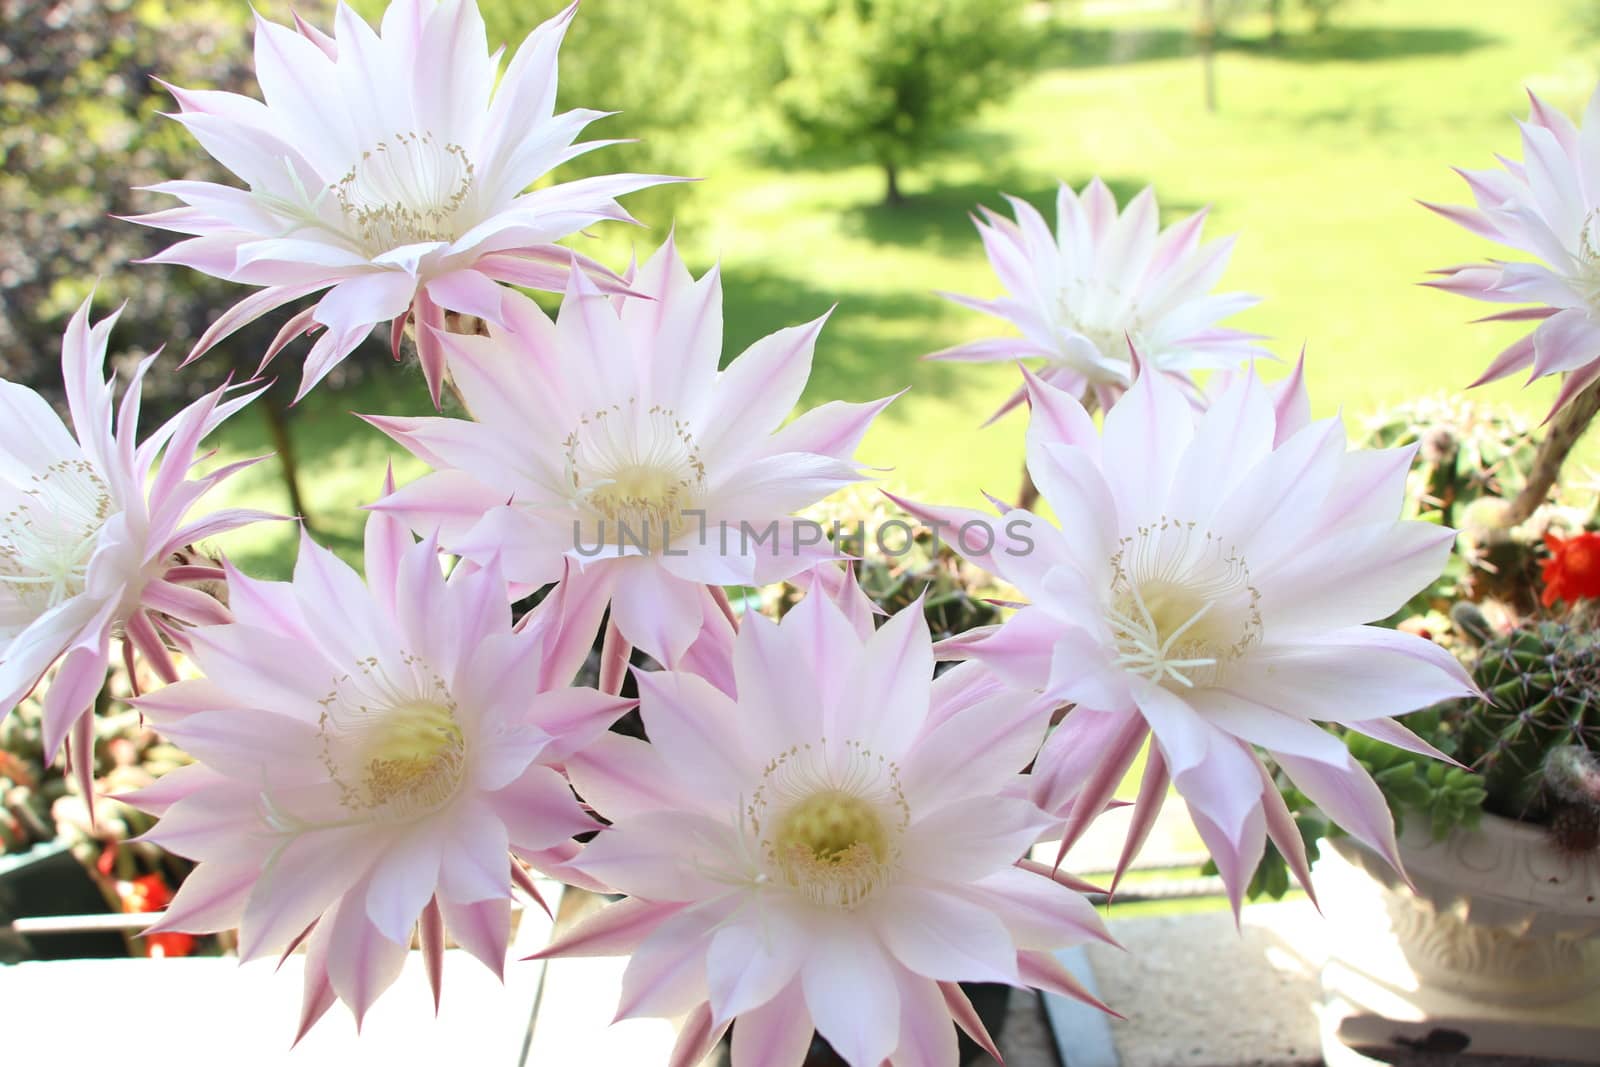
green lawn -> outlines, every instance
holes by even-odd
[[[1497,0],[1352,0],[1327,32],[1268,46],[1262,25],[1240,24],[1237,43],[1218,57],[1219,114],[1203,110],[1200,61],[1188,53],[1186,11],[1116,11],[1116,4],[1063,5],[1068,22],[1039,21],[1042,66],[1012,99],[987,111],[950,154],[906,175],[910,204],[880,207],[882,178],[874,169],[781,170],[722,147],[738,138],[708,131],[696,171],[707,178],[688,194],[677,224],[680,242],[697,269],[720,257],[727,281],[728,355],[764,333],[839,306],[819,346],[807,402],[873,398],[911,385],[867,440],[862,459],[892,469],[884,483],[929,499],[978,504],[980,488],[1010,496],[1020,463],[1021,416],[984,431],[978,424],[1015,385],[1007,367],[919,364],[918,355],[992,331],[994,322],[931,295],[936,288],[990,295],[996,288],[966,213],[978,202],[999,206],[1003,190],[1049,208],[1058,177],[1076,185],[1099,173],[1123,197],[1153,181],[1168,220],[1211,204],[1210,233],[1240,235],[1227,285],[1265,298],[1241,323],[1271,335],[1274,352],[1289,358],[1306,342],[1313,402],[1319,411],[1359,414],[1419,392],[1463,387],[1517,332],[1517,325],[1467,325],[1483,306],[1416,286],[1428,269],[1485,256],[1488,246],[1417,206],[1414,198],[1462,201],[1466,190],[1448,167],[1489,165],[1492,151],[1521,155],[1511,116],[1525,113],[1525,84],[1568,110],[1580,107],[1595,79],[1594,49],[1579,44],[1565,3],[1507,5]],[[340,547],[352,546],[361,520],[354,507],[374,496],[388,449],[379,435],[344,411],[420,412],[425,402],[412,372],[385,369],[359,394],[318,392],[295,416],[314,516]],[[247,566],[280,574],[288,558],[288,531],[240,534],[230,547]],[[650,217],[651,234],[609,228],[595,244],[618,267],[632,246],[647,253],[672,220]],[[287,507],[270,463],[239,478],[233,495],[259,505]],[[1541,416],[1554,390],[1505,382],[1484,393]],[[244,418],[225,452],[266,451],[266,436]],[[402,480],[421,471],[408,460],[396,466]]]

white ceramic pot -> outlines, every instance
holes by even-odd
[[[1457,830],[1441,841],[1434,841],[1423,816],[1405,819],[1399,847],[1414,893],[1374,852],[1344,838],[1334,846],[1389,890],[1396,934],[1419,971],[1464,993],[1480,988],[1497,997],[1517,995],[1518,999],[1556,999],[1600,988],[1600,944],[1590,936],[1600,931],[1600,854],[1570,855],[1555,849],[1543,828],[1485,814],[1477,831]]]
[[[1425,817],[1405,818],[1399,847],[1411,887],[1373,851],[1347,838],[1325,845],[1315,881],[1324,910],[1336,925],[1335,955],[1323,977],[1328,1005],[1340,1015],[1341,1038],[1346,1044],[1409,1045],[1446,1040],[1460,1047],[1438,1050],[1559,1056],[1600,1063],[1600,897],[1600,854],[1569,855],[1555,848],[1542,828],[1485,814],[1477,831],[1456,830],[1441,842],[1433,840]]]

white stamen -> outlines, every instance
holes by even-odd
[[[1600,212],[1591,211],[1585,219],[1579,234],[1578,249],[1574,259],[1574,272],[1565,280],[1577,292],[1592,312],[1600,313],[1600,247],[1597,247],[1596,231],[1600,226]]]
[[[1090,363],[1069,356],[1065,362],[1094,381],[1126,381],[1122,369],[1129,363],[1129,341],[1142,350],[1145,330],[1139,308],[1119,289],[1098,278],[1074,278],[1065,282],[1057,296],[1055,323],[1058,332],[1063,335],[1075,333],[1087,339],[1098,353],[1101,363]]]
[[[115,509],[106,483],[90,461],[83,459],[60,460],[34,476],[22,495],[24,499],[0,516],[0,583],[36,617],[84,591],[89,564],[101,531]]]
[[[1213,684],[1227,665],[1262,639],[1259,594],[1250,583],[1246,563],[1212,533],[1197,530],[1196,524],[1163,519],[1125,539],[1113,560],[1112,599],[1105,616],[1118,650],[1115,665],[1159,684],[1174,684],[1187,688]]]
[[[566,477],[574,500],[596,526],[585,534],[588,543],[635,544],[657,552],[684,529],[705,488],[706,469],[687,423],[659,404],[641,410],[634,399],[583,417],[565,442]]]
[[[358,241],[370,256],[409,244],[452,240],[464,232],[463,208],[472,192],[475,167],[460,145],[440,143],[429,133],[401,133],[365,152],[359,161],[332,187],[341,208],[355,230]]]

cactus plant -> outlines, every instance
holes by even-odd
[[[1507,817],[1551,826],[1559,846],[1585,851],[1600,843],[1600,767],[1595,760],[1600,748],[1600,635],[1577,619],[1531,621],[1505,634],[1491,636],[1477,655],[1473,676],[1485,696],[1452,702],[1441,709],[1441,727],[1455,738],[1455,756],[1481,774],[1485,791],[1484,809]]]
[[[1445,525],[1461,526],[1463,511],[1480,498],[1510,499],[1524,487],[1536,450],[1525,422],[1505,410],[1462,398],[1441,394],[1395,406],[1366,421],[1368,447],[1393,448],[1417,444],[1419,453],[1408,483],[1407,508],[1413,517],[1435,519]]]
[[[1396,618],[1449,610],[1451,602],[1497,600],[1519,616],[1538,608],[1539,570],[1545,555],[1542,538],[1551,530],[1576,532],[1595,520],[1593,493],[1561,494],[1522,523],[1508,527],[1505,520],[1512,501],[1524,495],[1538,452],[1526,422],[1501,408],[1445,395],[1423,398],[1388,409],[1366,423],[1366,445],[1380,449],[1417,445],[1417,459],[1407,481],[1407,516],[1458,528],[1463,534],[1442,578],[1407,605]]]
[[[15,713],[0,719],[0,852],[26,852],[36,843],[52,840],[57,834],[51,818],[51,804],[68,789],[59,770],[43,760],[43,742],[38,701],[30,699],[22,704]]]
[[[924,611],[934,638],[938,640],[1000,621],[996,602],[1017,599],[1015,592],[996,585],[995,579],[957,554],[948,543],[926,525],[909,520],[880,493],[867,487],[851,487],[807,511],[804,517],[816,523],[842,554],[856,558],[855,574],[869,599],[886,613],[893,614],[922,596]],[[771,593],[780,616],[799,600],[800,592],[794,586],[784,586]]]
[[[1600,762],[1592,752],[1579,745],[1561,745],[1551,750],[1545,759],[1542,777],[1547,806],[1551,809],[1550,826],[1558,847],[1569,852],[1586,852],[1600,848]]]

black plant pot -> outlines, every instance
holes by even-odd
[[[50,842],[37,845],[27,852],[0,856],[0,963],[81,958],[123,957],[129,955],[127,940],[117,931],[82,931],[26,937],[8,928],[15,919],[69,915],[102,914],[112,912],[102,892],[64,843]]]

